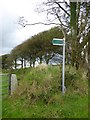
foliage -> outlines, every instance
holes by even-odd
[[[88,21],[89,15],[89,6],[90,8],[89,2],[70,2],[72,1],[67,2],[67,0],[62,1],[56,0],[46,0],[41,3],[41,7],[40,5],[37,9],[38,12],[43,12],[47,13],[48,23],[49,24],[54,24],[59,25],[61,30],[62,30],[64,37],[67,42],[68,38],[68,34],[70,34],[71,35],[69,41],[69,50],[71,50],[71,54],[68,53],[68,56],[70,56],[71,62],[73,66],[76,66],[76,69],[79,69],[80,65],[83,60],[83,58],[86,63],[86,59],[85,57],[88,51],[87,52],[87,47],[84,46],[88,46],[87,43],[89,42],[89,38],[87,41],[87,34],[89,31],[89,25]],[[83,55],[81,54],[84,53]]]
[[[32,65],[34,66],[35,64],[35,62],[38,58],[41,64],[43,60],[44,59],[48,65],[49,59],[51,59],[55,53],[59,53],[63,50],[59,49],[61,48],[57,46],[53,46],[51,40],[52,42],[52,40],[54,37],[59,38],[63,38],[62,32],[58,30],[60,29],[57,27],[55,27],[47,31],[45,31],[33,36],[21,44],[15,47],[11,52],[12,59],[15,65],[15,70],[17,66],[17,61],[21,61],[21,63],[22,69],[25,65],[27,63],[25,63],[26,61],[30,62],[30,66]],[[23,65],[24,62],[24,66]]]
[[[90,3],[89,1],[83,2],[77,2],[79,1],[73,2],[69,0],[67,3],[67,0],[61,0],[63,1],[55,0],[44,0],[46,1],[42,1],[41,4],[38,5],[37,10],[40,13],[44,12],[46,14],[47,22],[45,23],[42,22],[29,24],[30,23],[27,23],[24,17],[25,16],[20,17],[18,24],[24,27],[28,25],[42,24],[47,25],[54,24],[58,26],[59,26],[60,30],[61,30],[66,41],[68,41],[68,46],[69,52],[67,52],[67,56],[70,57],[71,63],[72,65],[76,67],[76,69],[80,69],[79,68],[83,62],[83,60],[85,64],[87,64],[86,57],[86,56],[88,52],[87,50],[89,39],[87,36],[88,36],[89,30],[90,24],[89,26],[88,20],[90,16],[89,15],[89,11]],[[70,35],[69,40],[68,39],[68,34]]]
[[[0,68],[5,69],[7,69],[11,68],[12,64],[10,57],[10,54],[6,54],[1,56],[0,57]]]

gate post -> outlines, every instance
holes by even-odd
[[[8,94],[11,95],[11,74],[9,74],[9,89]]]
[[[16,74],[11,74],[11,84],[10,89],[11,87],[11,94],[10,92],[11,96],[17,88],[18,87],[18,83]]]

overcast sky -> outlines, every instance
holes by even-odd
[[[52,26],[39,25],[29,26],[28,26],[24,28],[20,28],[22,27],[17,24],[18,19],[20,16],[24,16],[29,22],[30,23],[41,22],[45,22],[46,18],[46,15],[44,14],[37,14],[39,13],[35,12],[36,6],[37,5],[43,1],[41,0],[0,0],[0,55],[3,54],[11,53],[9,52],[16,46],[26,40],[30,37],[42,31],[50,29]]]

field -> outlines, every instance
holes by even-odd
[[[2,113],[2,95],[0,94],[0,119],[1,119]],[[0,75],[0,92],[1,93],[2,80],[2,77]]]
[[[2,115],[2,97],[4,97],[8,96],[8,88],[9,84],[8,79],[9,81],[9,76],[7,75],[1,75],[0,73],[0,107],[1,105],[0,110],[0,119]]]
[[[3,98],[3,104],[2,114],[3,118],[88,118],[88,81],[86,75],[86,71],[83,69],[81,69],[77,71],[73,67],[69,66],[66,66],[65,75],[65,81],[66,89],[66,93],[63,95],[61,91],[61,77],[62,79],[61,72],[61,67],[59,66],[40,66],[36,68],[34,68],[20,69],[12,72],[16,74],[19,81],[19,86],[18,88],[12,96],[9,96],[5,98]]]

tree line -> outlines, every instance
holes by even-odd
[[[23,66],[23,62],[25,67],[25,61],[27,60],[31,63],[29,64],[34,66],[35,62],[35,61],[39,59],[40,63],[42,62],[42,59],[46,61],[47,65],[50,58],[52,58],[55,52],[59,52],[62,51],[60,47],[51,45],[51,40],[56,37],[61,38],[62,38],[61,35],[65,38],[66,42],[66,59],[67,63],[70,63],[78,69],[80,68],[81,64],[88,64],[88,66],[90,66],[88,61],[89,48],[90,42],[89,38],[90,34],[90,26],[88,22],[90,10],[89,11],[90,4],[86,2],[70,2],[70,0],[68,4],[66,0],[61,1],[61,2],[58,0],[46,0],[41,4],[41,8],[40,5],[38,11],[45,12],[47,13],[47,18],[51,17],[48,23],[39,23],[42,24],[48,25],[51,24],[55,24],[58,26],[59,26],[58,34],[57,36],[55,32],[53,29],[48,31],[45,31],[34,36],[29,39],[25,42],[19,45],[12,50],[10,55],[13,60],[13,63],[16,69],[17,65],[17,60],[20,60],[22,64],[22,68]],[[23,26],[24,27],[27,25],[34,25],[34,24],[30,24],[25,21],[24,17],[20,17],[19,24]],[[40,24],[38,23],[37,23],[36,24]],[[29,47],[32,46],[31,48]],[[43,51],[42,49],[43,47]],[[59,35],[61,36],[58,36]],[[26,48],[28,49],[25,49]]]
[[[62,33],[58,27],[54,27],[47,31],[42,32],[36,35],[35,35],[28,39],[24,42],[20,44],[14,48],[12,50],[10,54],[8,54],[1,56],[2,58],[2,68],[8,69],[6,68],[14,67],[16,70],[19,64],[20,65],[21,63],[21,67],[24,68],[26,67],[26,62],[28,62],[30,66],[34,67],[35,66],[35,62],[37,61],[41,64],[43,61],[47,63],[45,64],[48,64],[50,59],[55,55],[55,53],[63,54],[62,53],[62,48],[57,46],[53,46],[52,43],[52,41],[54,37],[57,38],[63,38],[63,34]]]
[[[53,46],[52,42],[53,38],[60,38],[62,39],[64,37],[62,32],[59,27],[54,27],[49,30],[39,33],[38,34],[33,36],[25,41],[14,48],[12,49],[10,54],[3,55],[1,56],[2,58],[2,66],[1,64],[2,69],[7,69],[12,68],[17,69],[20,64],[22,68],[25,68],[26,66],[26,62],[30,63],[29,64],[29,67],[34,67],[36,60],[40,65],[43,61],[44,62],[47,64],[49,63],[49,60],[53,58],[57,53],[62,55],[62,47],[58,46]],[[66,41],[66,62],[67,64],[71,64],[72,63],[71,54],[72,53],[71,48],[71,43],[70,43],[72,38],[71,37],[71,33],[69,33],[67,38],[69,38]],[[82,62],[85,61],[83,62],[87,61],[85,59],[85,53],[83,53],[82,58]],[[82,55],[82,52],[81,53]]]

